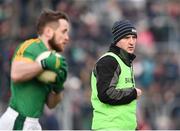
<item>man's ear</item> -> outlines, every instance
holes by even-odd
[[[49,39],[51,39],[53,37],[54,31],[52,28],[47,26],[47,27],[44,28],[44,35]]]

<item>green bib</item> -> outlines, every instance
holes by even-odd
[[[136,117],[136,100],[135,100],[128,104],[122,105],[113,105],[105,104],[100,101],[97,96],[97,91],[96,82],[97,84],[96,78],[92,72],[91,79],[91,84],[92,90],[91,101],[94,109],[93,114],[92,129],[99,130],[135,130],[137,126]],[[119,64],[121,69],[121,74],[120,74],[118,82],[116,88],[120,89],[124,88],[135,87],[134,78],[134,76],[131,67],[129,67],[126,65],[124,63],[117,55],[111,52],[107,52],[109,53],[104,54],[101,58],[108,55],[109,56],[111,56],[115,58]]]

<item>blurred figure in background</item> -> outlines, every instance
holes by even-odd
[[[60,128],[60,126],[57,118],[56,117],[55,112],[54,114],[54,110],[50,110],[46,105],[44,109],[44,114],[43,115],[40,119],[40,123],[42,126],[42,130],[59,130]]]

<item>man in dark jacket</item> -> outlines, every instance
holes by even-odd
[[[92,92],[91,101],[94,109],[93,116],[92,129],[99,130],[97,129],[117,130],[121,129],[124,130],[126,129],[135,130],[137,126],[136,115],[136,100],[141,94],[141,90],[135,87],[135,84],[133,71],[132,62],[135,58],[134,52],[137,39],[137,33],[136,29],[131,22],[127,20],[119,21],[114,23],[112,30],[113,38],[113,42],[110,47],[109,51],[99,58],[93,70],[91,77],[91,82]]]

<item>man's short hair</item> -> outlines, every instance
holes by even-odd
[[[57,22],[57,24],[59,19],[63,19],[69,22],[69,19],[67,15],[63,12],[59,11],[55,11],[48,9],[49,10],[45,9],[47,10],[43,10],[40,15],[37,21],[36,27],[37,31],[37,34],[40,35],[42,34],[45,26],[50,23],[56,22]]]

